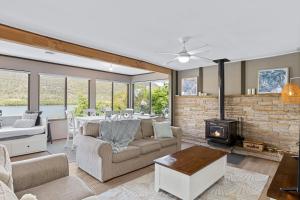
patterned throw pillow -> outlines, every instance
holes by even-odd
[[[35,121],[36,122],[38,115],[38,113],[24,113],[22,119],[31,119]]]
[[[35,124],[36,120],[32,119],[17,119],[14,124],[13,127],[16,128],[29,128],[35,126]]]

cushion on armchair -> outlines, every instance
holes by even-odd
[[[18,200],[18,199],[11,189],[7,187],[8,186],[1,181],[0,182],[0,199],[3,200]]]
[[[100,135],[100,122],[89,122],[84,124],[83,125],[83,130],[82,135],[87,136],[95,137],[99,137]]]
[[[4,183],[12,190],[14,189],[13,186],[12,169],[11,162],[9,157],[8,152],[5,146],[4,145],[0,145],[0,181],[2,181]]]

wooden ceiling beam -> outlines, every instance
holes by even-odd
[[[166,74],[171,74],[171,69],[170,69],[150,63],[143,61],[123,56],[111,53],[104,51],[83,46],[75,44],[52,38],[34,33],[15,28],[5,25],[0,24],[0,39],[11,41],[31,46],[60,52],[69,54],[76,55],[108,62],[115,64],[123,65],[139,69],[150,71],[158,72]]]

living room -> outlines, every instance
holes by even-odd
[[[299,1],[275,2],[270,0],[245,2],[230,1],[226,2],[202,1],[181,2],[177,1],[153,2],[109,2],[101,1],[85,2],[49,1],[37,2],[30,0],[25,2],[11,1],[2,2],[0,11],[0,199],[42,200],[63,199],[77,200],[120,199],[260,199],[300,199],[299,141],[300,127],[300,24],[298,11]]]

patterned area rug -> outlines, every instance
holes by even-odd
[[[257,200],[260,196],[269,177],[265,175],[249,171],[228,166],[226,170],[225,176],[216,183],[209,189],[197,198],[197,200]],[[148,174],[126,183],[101,194],[97,197],[92,199],[103,200],[116,200],[114,199],[131,200],[176,200],[179,199],[170,194],[161,190],[157,194],[154,190],[154,172]]]

